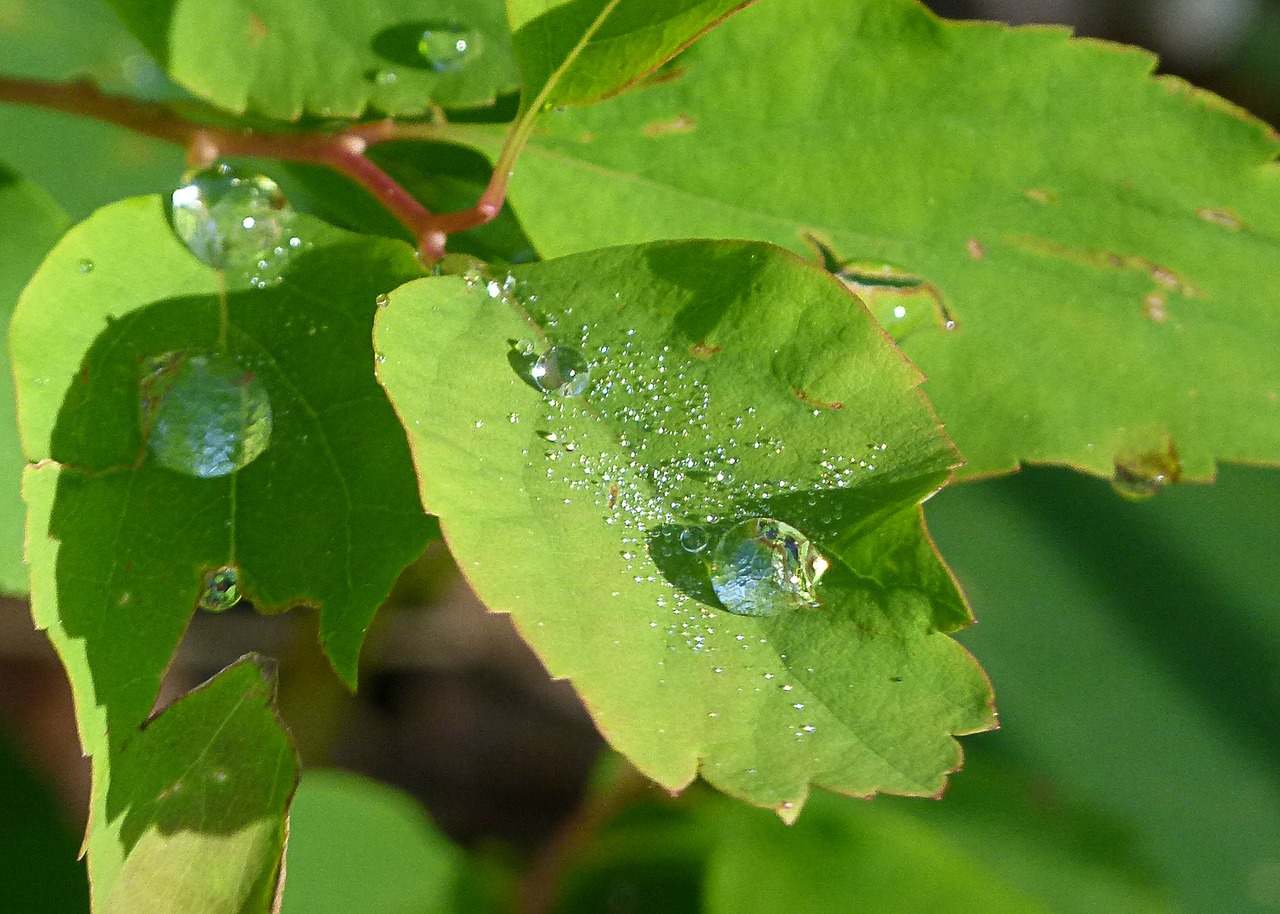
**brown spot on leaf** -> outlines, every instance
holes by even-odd
[[[1144,299],[1144,313],[1148,318],[1157,323],[1163,323],[1168,320],[1167,303],[1165,296],[1158,292],[1153,292]]]
[[[845,406],[842,401],[824,401],[799,388],[792,389],[793,396],[801,403],[821,409],[832,411],[844,410]]]
[[[642,130],[643,135],[650,138],[654,138],[671,135],[678,135],[687,134],[696,129],[696,122],[686,114],[680,114],[673,118],[665,121],[655,121],[645,126]]]
[[[1157,292],[1163,289],[1189,298],[1204,297],[1203,291],[1172,269],[1141,255],[1084,248],[1076,248],[1033,236],[1011,236],[1006,239],[1012,244],[1032,254],[1058,259],[1081,265],[1124,272],[1128,271],[1144,273],[1155,283]]]
[[[1057,194],[1049,190],[1038,188],[1029,188],[1023,191],[1023,195],[1027,198],[1035,202],[1043,204],[1055,204],[1059,202],[1059,198]]]
[[[696,358],[703,360],[708,360],[713,356],[718,354],[722,351],[722,347],[709,343],[705,340],[701,340],[689,346],[689,353]]]
[[[268,35],[269,30],[266,24],[260,17],[255,14],[250,16],[246,36],[249,43],[254,49],[258,48]]]
[[[1207,208],[1197,210],[1197,216],[1205,221],[1234,230],[1238,230],[1246,226],[1242,220],[1234,213],[1228,210],[1219,210]]]
[[[982,260],[986,258],[986,249],[978,239],[970,237],[967,242],[967,249],[970,256],[975,260]]]

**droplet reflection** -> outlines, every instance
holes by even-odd
[[[254,461],[269,445],[272,429],[272,410],[267,390],[255,373],[246,369],[227,353],[197,354],[169,353],[150,361],[151,370],[140,383],[140,418],[148,450],[158,465],[197,478],[214,478],[229,475]]]
[[[787,524],[772,518],[751,518],[732,527],[721,537],[714,550],[710,570],[712,587],[726,610],[739,615],[764,616],[799,607],[816,608],[822,604],[816,592],[818,582],[829,564],[804,534]]]

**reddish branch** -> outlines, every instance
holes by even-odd
[[[448,235],[482,225],[494,219],[503,205],[509,173],[505,169],[495,172],[489,186],[474,207],[455,212],[439,214],[432,213],[364,153],[370,146],[389,141],[428,137],[444,133],[440,126],[420,123],[402,124],[390,119],[350,125],[336,131],[265,132],[246,128],[217,127],[190,122],[163,104],[107,95],[91,82],[56,83],[0,76],[0,102],[48,108],[94,119],[184,147],[193,167],[203,167],[224,156],[260,157],[325,166],[352,179],[375,197],[414,235],[425,259],[433,261],[443,256]]]

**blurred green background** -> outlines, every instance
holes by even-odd
[[[346,697],[318,657],[305,614],[264,621],[245,612],[196,626],[175,667],[175,687],[193,684],[252,645],[282,654],[283,707],[309,766],[339,765],[398,786],[404,793],[338,774],[306,778],[293,830],[286,912],[501,910],[514,896],[520,867],[558,862],[545,843],[552,835],[592,835],[569,864],[559,861],[560,893],[548,902],[563,911],[1105,911],[1268,912],[1280,906],[1280,471],[1225,466],[1215,486],[1171,488],[1148,503],[1123,502],[1102,482],[1050,467],[945,491],[927,506],[931,527],[972,601],[980,624],[960,636],[986,668],[997,690],[1003,729],[963,740],[969,761],[942,802],[816,797],[795,828],[697,789],[678,802],[634,784],[602,751],[590,723],[564,684],[551,684],[503,619],[484,615],[438,551],[415,567],[375,637],[359,701]],[[0,912],[85,911],[84,868],[74,861],[85,783],[60,670],[17,601],[0,601]],[[968,3],[937,2],[947,15],[1040,14],[1168,52],[1167,66],[1240,101],[1275,122],[1280,112],[1280,12],[1260,2]],[[67,116],[0,106],[0,160],[45,188],[77,219],[115,198],[168,189],[183,167],[180,150]],[[176,92],[99,0],[0,0],[0,72],[63,79],[87,74],[115,91],[157,97]],[[1182,36],[1194,6],[1202,17],[1199,44]],[[587,818],[570,819],[585,794]],[[465,858],[440,833],[474,851]]]

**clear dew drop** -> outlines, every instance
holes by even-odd
[[[390,302],[389,296],[386,293],[377,295],[375,303],[378,308],[386,308]]]
[[[829,565],[808,538],[794,527],[772,518],[751,518],[732,527],[722,536],[713,553],[710,570],[711,582],[717,596],[728,611],[744,616],[763,616],[801,607],[816,608],[821,605],[816,586]]]
[[[140,385],[140,416],[144,438],[152,458],[163,467],[197,478],[214,478],[229,475],[255,460],[269,445],[272,429],[272,409],[266,388],[253,372],[241,365],[233,356],[224,353],[192,354],[176,351],[153,359]]]
[[[516,342],[514,347],[517,354],[527,357],[533,356],[536,351],[536,345],[534,341],[526,338],[527,339],[521,339]]]
[[[198,608],[208,612],[224,612],[237,604],[241,598],[238,585],[238,572],[234,567],[224,566],[207,574],[205,578],[204,588],[199,599]]]
[[[449,21],[430,24],[423,32],[418,44],[418,51],[431,69],[442,74],[459,72],[470,64],[481,52],[482,43],[479,33],[456,21]]]
[[[529,373],[541,391],[565,397],[581,396],[587,389],[590,379],[590,365],[582,353],[572,347],[556,346],[548,350],[539,357]]]
[[[81,258],[78,262],[79,271],[83,274],[91,273],[95,267],[95,263],[92,259],[86,258]]]
[[[277,246],[291,215],[284,197],[276,183],[265,176],[247,172],[222,164],[197,173],[185,184],[173,191],[169,202],[168,217],[175,234],[199,260],[216,268],[250,268]]]
[[[709,537],[703,528],[694,526],[683,529],[679,536],[681,547],[687,552],[695,554],[705,550],[709,542]]]

